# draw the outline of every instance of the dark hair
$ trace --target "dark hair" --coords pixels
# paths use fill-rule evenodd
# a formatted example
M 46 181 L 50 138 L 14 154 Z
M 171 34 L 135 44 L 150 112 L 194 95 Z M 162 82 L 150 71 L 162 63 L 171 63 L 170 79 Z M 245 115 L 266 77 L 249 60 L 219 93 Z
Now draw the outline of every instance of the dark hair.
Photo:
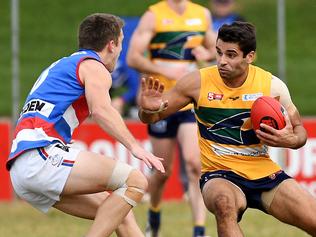
M 79 48 L 95 50 L 95 51 L 100 52 L 104 48 L 106 44 L 112 40 L 118 45 L 118 41 L 121 31 L 121 30 L 124 25 L 124 21 L 120 18 L 116 16 L 110 14 L 100 13 L 96 13 L 86 17 L 81 23 L 79 27 L 78 36 L 78 40 Z
M 248 22 L 244 22 L 236 21 L 229 25 L 225 23 L 219 30 L 217 39 L 221 39 L 223 42 L 236 43 L 238 44 L 242 52 L 244 57 L 250 52 L 252 51 L 256 51 L 256 37 L 255 26 Z

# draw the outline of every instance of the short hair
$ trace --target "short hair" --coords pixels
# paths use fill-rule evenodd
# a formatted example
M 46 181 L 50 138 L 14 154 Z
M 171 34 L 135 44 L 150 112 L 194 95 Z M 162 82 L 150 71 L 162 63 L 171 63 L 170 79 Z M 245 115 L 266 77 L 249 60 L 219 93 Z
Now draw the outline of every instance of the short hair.
M 78 44 L 79 48 L 84 49 L 90 49 L 99 52 L 104 48 L 106 44 L 113 40 L 118 45 L 118 40 L 121 33 L 121 30 L 124 25 L 124 21 L 120 18 L 114 15 L 103 13 L 96 13 L 86 17 L 81 23 L 79 27 L 78 34 Z
M 256 35 L 255 26 L 248 22 L 244 22 L 236 21 L 231 24 L 224 24 L 219 30 L 217 39 L 220 39 L 225 42 L 233 43 L 237 43 L 239 46 L 242 52 L 244 57 L 250 52 L 252 51 L 256 51 Z

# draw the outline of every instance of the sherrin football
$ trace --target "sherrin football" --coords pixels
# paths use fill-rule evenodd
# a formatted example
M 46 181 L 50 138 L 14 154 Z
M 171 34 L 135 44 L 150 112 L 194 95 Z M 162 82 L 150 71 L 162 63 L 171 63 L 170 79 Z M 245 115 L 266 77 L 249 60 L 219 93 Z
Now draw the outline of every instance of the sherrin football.
M 254 130 L 260 129 L 262 130 L 260 127 L 260 123 L 263 123 L 268 125 L 274 128 L 279 130 L 285 127 L 285 120 L 284 116 L 285 114 L 285 110 L 282 106 L 279 101 L 271 97 L 267 96 L 262 96 L 255 100 L 255 101 L 252 106 L 251 111 L 251 119 L 252 125 Z

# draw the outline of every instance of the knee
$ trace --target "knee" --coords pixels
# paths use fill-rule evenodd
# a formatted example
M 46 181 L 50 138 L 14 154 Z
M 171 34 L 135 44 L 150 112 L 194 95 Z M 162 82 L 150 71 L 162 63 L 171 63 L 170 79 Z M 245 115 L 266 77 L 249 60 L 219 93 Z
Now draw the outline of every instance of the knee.
M 143 190 L 147 190 L 148 186 L 148 182 L 146 178 L 143 173 L 142 173 L 138 170 L 134 170 L 136 169 L 132 170 L 128 177 L 128 178 L 126 183 L 128 187 L 134 187 Z
M 237 214 L 235 210 L 233 201 L 226 195 L 219 195 L 215 198 L 214 205 L 214 213 L 217 219 L 223 220 L 232 219 L 236 219 L 237 221 Z
M 133 207 L 137 205 L 141 201 L 144 194 L 148 186 L 148 183 L 146 178 L 140 171 L 135 169 L 128 165 L 120 162 L 118 162 L 114 168 L 109 182 L 108 183 L 107 188 L 110 190 L 114 190 L 114 194 L 120 196 L 128 203 Z
M 198 159 L 194 159 L 194 157 L 188 157 L 190 158 L 186 159 L 186 168 L 189 179 L 194 179 L 194 182 L 195 180 L 200 178 L 201 168 L 200 161 Z

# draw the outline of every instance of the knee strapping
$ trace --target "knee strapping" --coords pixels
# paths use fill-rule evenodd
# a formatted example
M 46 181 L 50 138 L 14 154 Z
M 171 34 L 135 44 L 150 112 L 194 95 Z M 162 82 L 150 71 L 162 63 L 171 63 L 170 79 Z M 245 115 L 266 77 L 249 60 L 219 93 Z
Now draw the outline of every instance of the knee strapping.
M 115 194 L 121 196 L 128 203 L 132 206 L 134 207 L 136 206 L 138 202 L 140 202 L 144 194 L 144 190 L 141 189 L 137 187 L 133 187 L 132 185 L 128 185 L 127 181 L 130 174 L 134 169 L 134 168 L 124 163 L 118 161 L 114 168 L 109 182 L 106 189 L 113 190 Z
M 118 189 L 114 191 L 115 194 L 120 196 L 124 198 L 127 203 L 134 207 L 140 202 L 144 194 L 144 190 L 141 189 L 136 187 L 130 187 L 126 186 Z

